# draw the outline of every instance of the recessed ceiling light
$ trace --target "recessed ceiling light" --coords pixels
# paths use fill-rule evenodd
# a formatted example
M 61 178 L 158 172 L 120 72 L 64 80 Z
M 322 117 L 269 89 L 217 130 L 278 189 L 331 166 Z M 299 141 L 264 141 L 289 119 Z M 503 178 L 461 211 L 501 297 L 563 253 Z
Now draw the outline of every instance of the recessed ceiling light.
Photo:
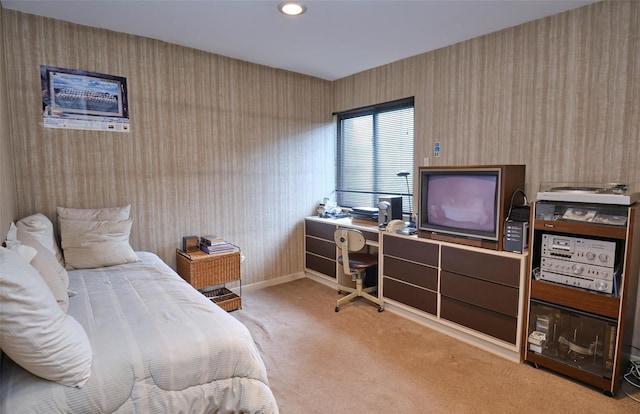
M 306 10 L 306 6 L 300 3 L 296 2 L 283 2 L 278 5 L 278 10 L 283 14 L 291 16 L 295 16 L 303 14 Z

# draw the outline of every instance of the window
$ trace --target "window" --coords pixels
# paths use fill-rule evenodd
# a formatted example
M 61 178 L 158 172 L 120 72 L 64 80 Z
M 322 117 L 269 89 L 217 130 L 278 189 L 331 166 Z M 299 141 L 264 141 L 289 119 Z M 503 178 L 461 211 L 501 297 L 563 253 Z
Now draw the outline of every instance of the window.
M 414 97 L 336 114 L 337 120 L 337 151 L 336 192 L 338 205 L 342 207 L 376 207 L 379 196 L 403 196 L 403 211 L 408 214 L 410 210 L 410 202 L 413 191 L 414 157 Z M 396 174 L 401 171 L 406 171 L 410 173 L 408 178 L 409 192 L 407 192 L 407 179 Z

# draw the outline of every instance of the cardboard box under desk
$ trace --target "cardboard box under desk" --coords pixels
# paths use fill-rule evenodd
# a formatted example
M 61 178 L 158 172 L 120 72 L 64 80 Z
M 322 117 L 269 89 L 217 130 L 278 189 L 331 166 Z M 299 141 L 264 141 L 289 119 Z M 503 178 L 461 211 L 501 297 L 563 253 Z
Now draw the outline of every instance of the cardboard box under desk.
M 230 282 L 240 280 L 241 275 L 240 270 L 240 253 L 237 249 L 231 252 L 215 254 L 209 254 L 202 252 L 185 252 L 178 250 L 177 259 L 177 273 L 195 288 L 200 289 L 207 287 L 219 285 Z

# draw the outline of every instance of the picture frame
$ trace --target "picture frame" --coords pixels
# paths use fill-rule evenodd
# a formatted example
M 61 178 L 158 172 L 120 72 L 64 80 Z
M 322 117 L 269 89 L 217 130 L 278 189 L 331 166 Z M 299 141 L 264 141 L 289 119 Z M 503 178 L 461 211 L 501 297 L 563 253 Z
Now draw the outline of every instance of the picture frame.
M 129 132 L 129 112 L 126 77 L 42 65 L 40 66 L 42 103 L 44 126 L 48 128 L 59 128 Z

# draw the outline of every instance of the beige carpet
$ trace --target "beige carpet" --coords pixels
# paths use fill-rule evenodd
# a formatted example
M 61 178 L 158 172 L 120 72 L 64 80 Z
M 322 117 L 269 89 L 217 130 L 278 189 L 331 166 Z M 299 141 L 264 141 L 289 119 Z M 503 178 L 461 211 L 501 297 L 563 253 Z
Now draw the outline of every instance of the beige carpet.
M 343 307 L 339 313 L 334 312 L 337 291 L 309 279 L 300 280 L 247 293 L 243 297 L 243 308 L 231 313 L 249 328 L 266 363 L 271 385 L 282 414 L 321 413 L 531 413 L 541 414 L 562 413 L 640 413 L 640 404 L 620 392 L 612 399 L 594 388 L 562 378 L 546 370 L 512 362 L 420 325 L 388 311 L 379 313 L 376 308 L 361 300 Z M 640 393 L 624 384 L 623 389 L 640 400 Z

